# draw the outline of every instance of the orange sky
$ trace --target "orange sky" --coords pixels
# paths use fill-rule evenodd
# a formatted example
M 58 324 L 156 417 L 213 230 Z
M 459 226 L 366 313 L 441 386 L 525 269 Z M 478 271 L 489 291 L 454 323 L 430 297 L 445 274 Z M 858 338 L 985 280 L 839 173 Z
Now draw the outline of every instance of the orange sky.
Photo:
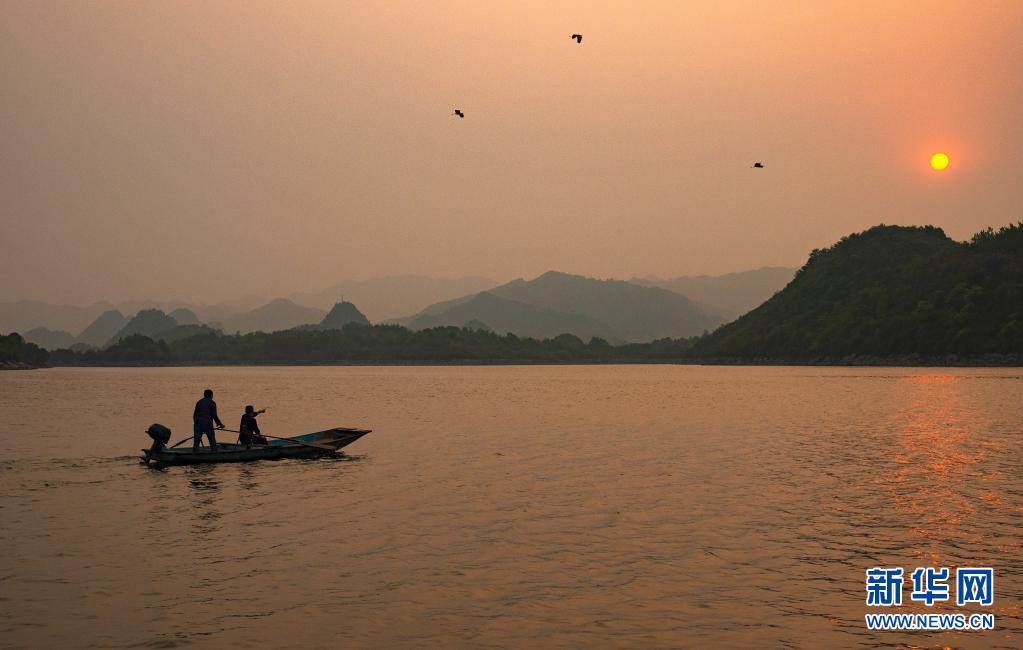
M 0 5 L 0 301 L 31 297 L 67 302 L 148 297 L 214 301 L 243 294 L 281 295 L 353 279 L 395 274 L 478 275 L 504 280 L 555 269 L 601 277 L 718 273 L 764 265 L 801 265 L 809 250 L 880 222 L 941 225 L 954 238 L 1023 218 L 1023 38 L 1023 2 L 622 2 L 430 2 L 5 2 Z M 928 170 L 928 158 L 937 149 L 949 152 L 953 165 L 941 175 Z M 568 37 L 583 32 L 582 46 Z

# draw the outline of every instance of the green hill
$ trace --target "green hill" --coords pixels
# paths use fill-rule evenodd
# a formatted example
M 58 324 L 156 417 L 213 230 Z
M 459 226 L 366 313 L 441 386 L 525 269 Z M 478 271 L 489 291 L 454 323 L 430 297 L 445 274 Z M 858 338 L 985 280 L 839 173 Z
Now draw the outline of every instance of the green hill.
M 815 251 L 789 284 L 761 306 L 696 343 L 691 354 L 698 358 L 760 358 L 784 360 L 837 359 L 854 356 L 975 356 L 989 354 L 1017 354 L 1023 351 L 1023 223 L 996 231 L 989 230 L 976 234 L 970 242 L 955 242 L 937 227 L 880 226 L 846 237 L 828 249 Z

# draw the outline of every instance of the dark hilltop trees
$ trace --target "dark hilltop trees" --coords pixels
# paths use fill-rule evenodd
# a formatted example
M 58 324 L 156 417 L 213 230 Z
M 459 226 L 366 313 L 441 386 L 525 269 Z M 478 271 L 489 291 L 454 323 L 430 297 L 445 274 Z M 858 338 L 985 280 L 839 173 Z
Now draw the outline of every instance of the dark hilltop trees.
M 32 343 L 27 343 L 17 332 L 6 335 L 0 335 L 0 368 L 24 368 L 39 367 L 46 364 L 49 356 L 46 351 Z
M 587 342 L 569 333 L 542 340 L 508 334 L 502 336 L 482 328 L 438 327 L 414 331 L 398 325 L 365 325 L 352 322 L 339 329 L 304 328 L 273 332 L 230 335 L 206 333 L 170 342 L 156 341 L 141 335 L 129 336 L 109 348 L 78 353 L 62 349 L 51 354 L 50 361 L 58 365 L 146 365 L 394 363 L 545 363 L 674 360 L 680 360 L 692 342 L 687 339 L 667 339 L 653 343 L 615 347 L 596 337 Z
M 697 342 L 692 351 L 694 359 L 769 359 L 786 360 L 841 359 L 857 356 L 889 358 L 911 355 L 922 357 L 980 357 L 984 355 L 1018 355 L 1023 352 L 1023 223 L 978 233 L 968 242 L 955 242 L 937 227 L 880 226 L 846 237 L 828 249 L 812 251 L 808 261 L 788 286 L 756 309 Z

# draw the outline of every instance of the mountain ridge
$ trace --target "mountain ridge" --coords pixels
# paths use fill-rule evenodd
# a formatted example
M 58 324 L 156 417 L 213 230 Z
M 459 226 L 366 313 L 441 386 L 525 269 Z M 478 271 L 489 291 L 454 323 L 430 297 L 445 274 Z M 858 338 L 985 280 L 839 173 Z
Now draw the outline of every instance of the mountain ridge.
M 531 280 L 517 279 L 487 291 L 431 305 L 415 315 L 392 322 L 420 329 L 441 324 L 461 326 L 470 321 L 480 321 L 496 331 L 533 336 L 555 336 L 561 333 L 568 333 L 585 338 L 596 336 L 616 342 L 639 342 L 672 337 L 683 337 L 698 334 L 723 322 L 689 299 L 659 287 L 647 287 L 620 280 L 602 280 L 556 271 L 548 271 Z M 531 327 L 525 320 L 526 312 L 543 321 L 544 328 Z M 483 293 L 490 294 L 488 299 L 480 299 Z M 508 302 L 496 302 L 495 297 Z
M 605 324 L 581 314 L 565 313 L 539 306 L 512 300 L 484 291 L 458 303 L 438 314 L 423 314 L 410 320 L 409 327 L 419 330 L 443 326 L 454 326 L 461 327 L 471 323 L 478 330 L 482 324 L 488 329 L 500 334 L 510 333 L 535 338 L 552 338 L 564 333 L 572 333 L 584 339 L 595 337 L 619 341 L 620 335 Z
M 764 266 L 754 269 L 718 275 L 703 275 L 679 276 L 672 278 L 661 278 L 654 276 L 634 278 L 630 281 L 647 286 L 657 286 L 683 295 L 694 301 L 720 313 L 724 320 L 733 320 L 761 304 L 786 285 L 795 275 L 797 268 Z

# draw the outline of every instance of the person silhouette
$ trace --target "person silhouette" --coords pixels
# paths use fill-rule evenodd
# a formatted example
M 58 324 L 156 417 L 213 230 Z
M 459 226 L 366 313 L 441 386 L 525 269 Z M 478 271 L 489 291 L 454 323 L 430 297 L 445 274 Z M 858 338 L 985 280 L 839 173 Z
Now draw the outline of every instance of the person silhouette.
M 198 452 L 201 444 L 203 433 L 209 439 L 211 451 L 217 451 L 217 445 L 214 432 L 214 422 L 217 429 L 225 428 L 218 416 L 216 403 L 213 399 L 213 393 L 212 389 L 206 389 L 201 399 L 196 403 L 193 415 L 193 429 L 194 435 L 193 452 Z
M 269 444 L 267 439 L 263 437 L 256 421 L 256 416 L 264 412 L 264 409 L 256 411 L 252 405 L 247 405 L 241 419 L 239 427 L 239 443 L 250 447 L 253 444 L 265 445 Z

